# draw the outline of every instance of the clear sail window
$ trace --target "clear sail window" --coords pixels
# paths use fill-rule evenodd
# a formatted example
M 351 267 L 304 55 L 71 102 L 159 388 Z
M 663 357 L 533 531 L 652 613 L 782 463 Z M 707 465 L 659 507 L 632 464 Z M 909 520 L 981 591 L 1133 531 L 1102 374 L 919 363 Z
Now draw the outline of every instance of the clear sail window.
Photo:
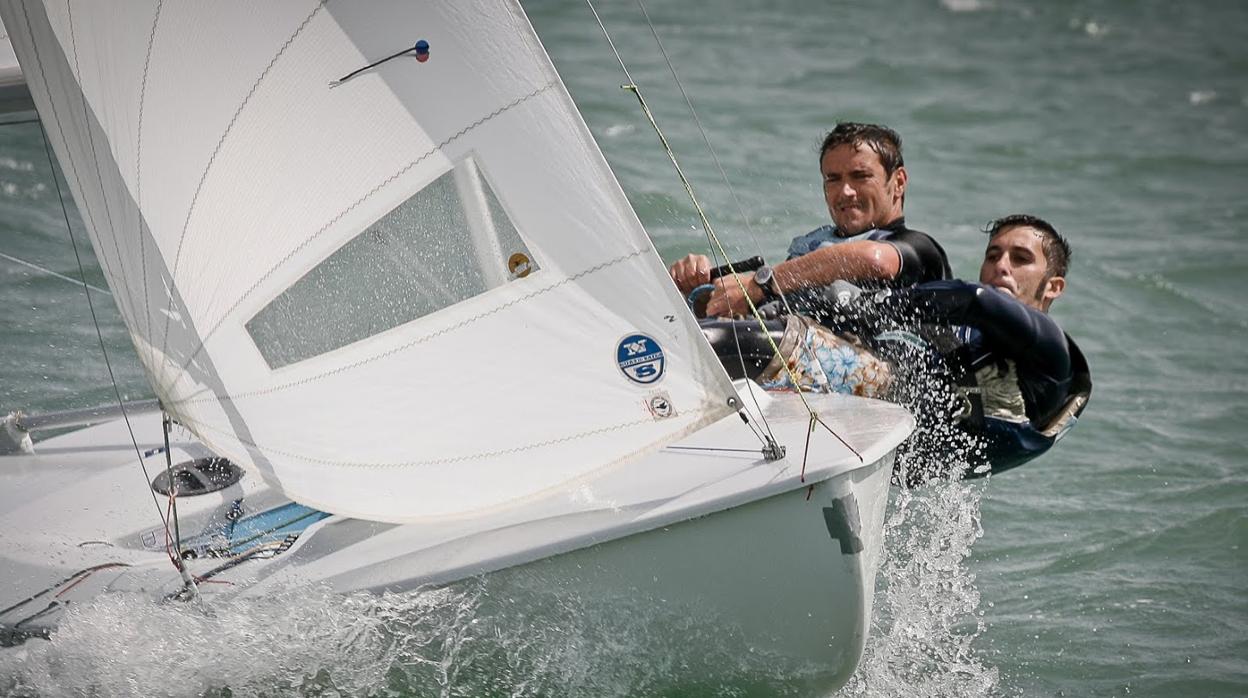
M 247 322 L 245 326 L 269 366 L 276 368 L 314 357 L 385 331 L 528 275 L 539 267 L 485 179 L 471 159 L 466 159 L 384 216 L 317 265 Z

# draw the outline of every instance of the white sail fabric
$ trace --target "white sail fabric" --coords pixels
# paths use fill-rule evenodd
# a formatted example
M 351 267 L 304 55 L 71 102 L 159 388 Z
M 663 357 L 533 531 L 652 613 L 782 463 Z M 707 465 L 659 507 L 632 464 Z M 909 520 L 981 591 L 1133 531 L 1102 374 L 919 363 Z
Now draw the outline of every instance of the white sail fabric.
M 688 312 L 521 10 L 510 2 L 122 2 L 6 0 L 0 8 L 34 96 L 131 335 L 157 394 L 175 418 L 221 454 L 256 467 L 295 500 L 334 513 L 395 522 L 466 514 L 572 486 L 578 478 L 672 440 L 731 412 L 732 386 Z M 333 85 L 334 80 L 420 41 L 429 45 Z

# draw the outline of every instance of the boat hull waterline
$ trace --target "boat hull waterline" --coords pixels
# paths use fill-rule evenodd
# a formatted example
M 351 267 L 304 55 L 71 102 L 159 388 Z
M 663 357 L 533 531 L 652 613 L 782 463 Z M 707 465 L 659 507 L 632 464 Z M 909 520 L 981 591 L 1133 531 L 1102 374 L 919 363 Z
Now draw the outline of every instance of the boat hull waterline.
M 199 584 L 204 602 L 230 595 L 257 596 L 301 584 L 325 584 L 336 591 L 400 592 L 454 583 L 479 576 L 521 575 L 526 585 L 557 596 L 654 612 L 656 619 L 688 616 L 718 629 L 745 651 L 820 691 L 840 686 L 857 666 L 867 635 L 894 449 L 913 427 L 911 416 L 896 405 L 845 396 L 807 396 L 813 406 L 862 456 L 862 461 L 821 428 L 813 434 L 803 477 L 802 454 L 809 419 L 796 395 L 762 395 L 761 409 L 789 454 L 769 463 L 759 453 L 698 450 L 704 444 L 725 444 L 716 426 L 657 452 L 603 472 L 561 493 L 475 518 L 392 525 L 330 515 L 288 501 L 253 472 L 218 493 L 178 497 L 179 522 L 190 573 L 228 584 Z M 51 634 L 67 609 L 108 592 L 140 592 L 163 601 L 183 586 L 168 557 L 151 495 L 135 485 L 141 474 L 125 425 L 119 420 L 37 443 L 37 454 L 0 457 L 4 512 L 0 553 L 6 583 L 0 586 L 0 623 L 6 643 Z M 165 471 L 159 414 L 131 415 L 149 475 Z M 203 446 L 176 431 L 170 448 L 174 464 L 210 456 Z M 712 682 L 739 668 L 691 663 L 706 675 L 679 678 Z M 641 487 L 660 472 L 672 483 L 664 493 Z M 736 415 L 718 427 L 740 434 Z

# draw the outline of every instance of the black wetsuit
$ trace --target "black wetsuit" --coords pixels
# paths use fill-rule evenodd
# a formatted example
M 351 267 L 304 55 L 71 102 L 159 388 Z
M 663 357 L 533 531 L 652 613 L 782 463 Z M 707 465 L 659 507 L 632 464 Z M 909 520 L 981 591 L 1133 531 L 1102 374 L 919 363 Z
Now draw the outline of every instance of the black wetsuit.
M 1092 385 L 1087 363 L 1075 343 L 1050 317 L 993 288 L 955 280 L 941 280 L 878 293 L 865 293 L 845 305 L 838 305 L 834 297 L 824 297 L 814 314 L 838 334 L 853 334 L 867 343 L 873 353 L 893 364 L 901 384 L 892 398 L 910 406 L 920 423 L 920 432 L 908 445 L 926 454 L 924 471 L 905 474 L 911 485 L 940 474 L 952 463 L 969 461 L 971 477 L 1011 469 L 1044 453 L 1072 426 L 1086 404 Z M 716 320 L 703 323 L 703 330 L 733 378 L 757 378 L 772 356 L 772 348 L 755 320 Z M 939 428 L 952 417 L 955 427 L 975 438 L 981 448 L 935 442 L 950 436 Z M 786 323 L 779 319 L 767 322 L 767 332 L 777 344 L 782 343 Z M 932 394 L 951 391 L 953 405 Z M 933 375 L 941 389 L 933 391 Z
M 953 280 L 944 250 L 927 234 L 907 228 L 901 218 L 883 228 L 841 238 L 830 225 L 794 239 L 788 251 L 790 259 L 829 245 L 856 240 L 873 240 L 891 244 L 901 255 L 902 271 L 891 281 L 855 280 L 858 286 L 872 290 L 889 289 L 885 294 L 865 293 L 849 304 L 840 305 L 836 286 L 785 293 L 787 309 L 776 300 L 760 308 L 769 320 L 764 331 L 755 321 L 703 320 L 703 330 L 733 378 L 757 378 L 773 355 L 766 334 L 779 344 L 787 326 L 780 316 L 787 310 L 812 317 L 839 334 L 856 336 L 893 365 L 903 386 L 893 398 L 915 410 L 922 432 L 909 444 L 929 456 L 933 470 L 905 474 L 912 484 L 942 473 L 938 468 L 966 460 L 972 467 L 968 477 L 1006 470 L 1023 464 L 1048 450 L 1075 422 L 1090 395 L 1091 382 L 1087 364 L 1077 346 L 1049 316 L 1024 304 L 1002 292 L 976 284 Z M 942 451 L 943 445 L 917 442 L 948 437 L 939 433 L 939 422 L 948 422 L 950 405 L 930 396 L 931 376 L 941 376 L 941 388 L 953 388 L 955 426 L 981 442 L 979 451 L 950 444 L 957 453 Z
M 872 337 L 877 354 L 896 355 L 897 343 L 911 343 L 917 335 L 944 361 L 964 403 L 957 417 L 959 427 L 982 438 L 985 459 L 995 473 L 1023 464 L 1046 451 L 1068 430 L 1084 407 L 1091 390 L 1090 372 L 1082 353 L 1051 317 L 994 288 L 955 280 L 932 282 L 893 291 L 885 304 L 912 326 L 916 318 L 919 323 L 917 333 L 882 330 Z
M 860 285 L 875 288 L 882 286 L 900 287 L 930 281 L 953 278 L 945 251 L 932 237 L 923 232 L 908 228 L 904 218 L 899 218 L 884 226 L 851 236 L 841 236 L 834 226 L 825 226 L 793 239 L 788 250 L 788 259 L 796 258 L 820 248 L 851 241 L 864 240 L 884 242 L 894 247 L 899 253 L 901 260 L 901 269 L 895 278 L 886 283 L 876 281 L 847 279 Z

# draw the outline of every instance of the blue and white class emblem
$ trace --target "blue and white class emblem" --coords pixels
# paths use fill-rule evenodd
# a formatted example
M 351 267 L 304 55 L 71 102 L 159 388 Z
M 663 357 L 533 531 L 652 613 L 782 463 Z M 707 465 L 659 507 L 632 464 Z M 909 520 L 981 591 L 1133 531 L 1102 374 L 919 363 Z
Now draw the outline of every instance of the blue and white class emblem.
M 617 365 L 628 379 L 639 384 L 651 384 L 657 382 L 663 376 L 665 365 L 664 353 L 658 343 L 651 337 L 641 334 L 632 334 L 622 339 L 617 348 Z

